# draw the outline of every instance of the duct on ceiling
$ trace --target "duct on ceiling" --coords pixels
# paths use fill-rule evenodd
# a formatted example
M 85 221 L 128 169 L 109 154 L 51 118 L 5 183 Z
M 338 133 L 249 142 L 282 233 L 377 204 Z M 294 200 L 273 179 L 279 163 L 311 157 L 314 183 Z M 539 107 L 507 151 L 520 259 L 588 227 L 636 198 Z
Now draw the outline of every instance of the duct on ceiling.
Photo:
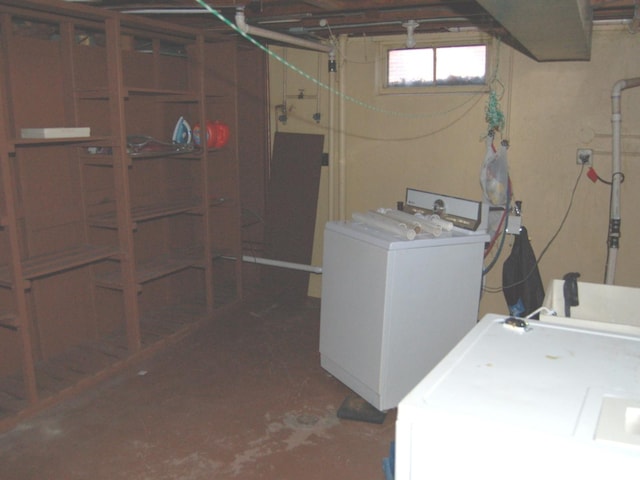
M 590 60 L 591 51 L 592 9 L 589 0 L 537 0 L 533 1 L 521 0 L 477 0 L 479 4 L 501 24 L 528 52 L 532 57 L 540 61 Z

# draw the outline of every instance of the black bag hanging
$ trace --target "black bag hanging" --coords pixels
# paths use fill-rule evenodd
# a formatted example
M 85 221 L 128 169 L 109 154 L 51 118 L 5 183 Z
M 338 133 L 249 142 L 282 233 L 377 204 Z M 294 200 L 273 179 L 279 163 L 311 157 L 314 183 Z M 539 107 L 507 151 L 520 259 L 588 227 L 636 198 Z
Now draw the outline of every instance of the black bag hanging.
M 514 316 L 522 317 L 526 316 L 541 306 L 544 300 L 545 293 L 534 253 L 529 240 L 526 228 L 522 227 L 520 233 L 515 238 L 511 253 L 504 263 L 502 279 L 503 291 L 510 314 Z

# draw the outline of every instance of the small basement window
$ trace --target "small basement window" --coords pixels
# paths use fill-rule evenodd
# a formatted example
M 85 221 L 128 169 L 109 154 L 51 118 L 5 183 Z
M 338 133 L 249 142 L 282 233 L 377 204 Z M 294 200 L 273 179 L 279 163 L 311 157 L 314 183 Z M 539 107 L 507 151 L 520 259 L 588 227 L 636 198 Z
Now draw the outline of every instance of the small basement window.
M 420 93 L 452 91 L 459 91 L 464 87 L 475 89 L 485 86 L 487 81 L 487 45 L 479 42 L 472 44 L 446 45 L 427 46 L 412 48 L 399 48 L 388 45 L 384 46 L 381 53 L 384 60 L 384 72 L 381 93 Z

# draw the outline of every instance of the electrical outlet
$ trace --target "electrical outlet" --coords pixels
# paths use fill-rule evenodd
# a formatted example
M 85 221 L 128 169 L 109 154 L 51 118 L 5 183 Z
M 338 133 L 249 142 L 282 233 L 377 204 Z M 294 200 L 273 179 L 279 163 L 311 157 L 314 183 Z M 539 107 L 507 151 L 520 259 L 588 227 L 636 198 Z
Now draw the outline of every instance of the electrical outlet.
M 577 165 L 584 165 L 591 166 L 593 163 L 593 149 L 577 149 L 576 160 Z

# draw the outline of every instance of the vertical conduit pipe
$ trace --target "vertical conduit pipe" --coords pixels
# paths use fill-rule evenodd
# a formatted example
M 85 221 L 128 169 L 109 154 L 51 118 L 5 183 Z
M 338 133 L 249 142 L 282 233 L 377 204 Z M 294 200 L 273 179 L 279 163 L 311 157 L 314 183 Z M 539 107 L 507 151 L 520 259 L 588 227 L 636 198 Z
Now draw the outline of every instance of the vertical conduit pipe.
M 620 211 L 620 186 L 622 179 L 621 168 L 621 95 L 623 90 L 640 86 L 640 77 L 617 81 L 613 88 L 611 97 L 612 101 L 612 182 L 610 204 L 610 212 L 608 242 L 608 250 L 605 274 L 605 283 L 610 285 L 614 284 L 617 255 L 619 246 L 621 218 Z
M 328 131 L 328 148 L 329 158 L 327 171 L 328 183 L 328 219 L 331 221 L 335 220 L 335 174 L 334 161 L 337 157 L 336 153 L 335 140 L 336 131 L 335 126 L 335 96 L 334 94 L 336 82 L 335 54 L 329 61 L 329 84 L 330 90 L 329 94 Z
M 346 132 L 346 103 L 345 99 L 346 89 L 346 61 L 343 62 L 340 70 L 340 90 L 342 94 L 340 95 L 339 118 L 339 184 L 339 218 L 342 222 L 346 220 Z M 340 51 L 345 53 L 347 46 L 347 35 L 340 35 L 339 39 Z M 342 55 L 344 61 L 347 55 Z

